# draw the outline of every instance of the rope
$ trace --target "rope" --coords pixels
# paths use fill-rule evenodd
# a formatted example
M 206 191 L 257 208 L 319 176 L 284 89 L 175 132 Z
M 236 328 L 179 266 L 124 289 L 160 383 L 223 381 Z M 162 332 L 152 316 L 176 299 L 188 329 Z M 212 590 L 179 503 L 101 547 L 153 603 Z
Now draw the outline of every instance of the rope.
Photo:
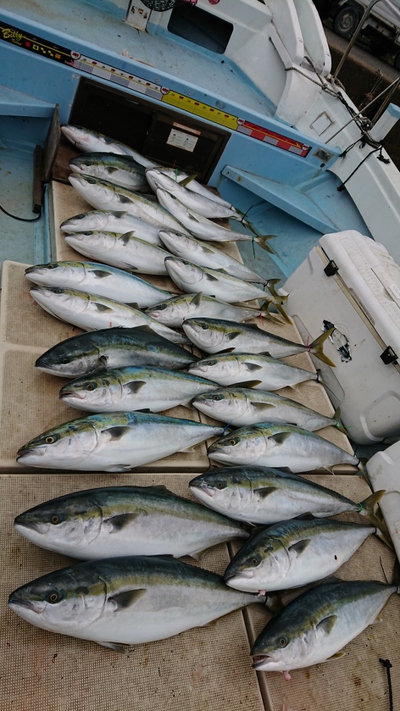
M 27 222 L 35 221 L 41 218 L 41 210 L 39 213 L 35 218 L 22 218 L 17 216 L 10 213 L 1 206 L 0 205 L 0 210 L 10 217 L 17 220 Z
M 391 677 L 390 670 L 393 666 L 388 659 L 385 659 L 379 658 L 379 662 L 386 668 L 387 674 L 388 683 L 389 697 L 389 707 L 390 711 L 393 711 L 393 695 Z

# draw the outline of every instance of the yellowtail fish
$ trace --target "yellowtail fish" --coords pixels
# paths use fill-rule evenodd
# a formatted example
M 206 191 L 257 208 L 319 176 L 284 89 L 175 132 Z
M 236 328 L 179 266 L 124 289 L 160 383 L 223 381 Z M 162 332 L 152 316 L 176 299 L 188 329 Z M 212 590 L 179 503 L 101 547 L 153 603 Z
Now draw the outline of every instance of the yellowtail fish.
M 194 478 L 189 482 L 189 487 L 195 498 L 205 505 L 236 520 L 268 525 L 310 513 L 317 518 L 324 518 L 346 512 L 356 512 L 363 516 L 374 526 L 378 527 L 380 521 L 373 510 L 385 491 L 381 490 L 371 495 L 359 504 L 328 488 L 297 475 L 268 467 L 261 466 L 217 468 Z
M 121 269 L 95 262 L 58 261 L 50 263 L 31 266 L 24 271 L 27 279 L 37 284 L 46 286 L 77 289 L 87 293 L 105 297 L 123 303 L 134 305 L 138 308 L 153 306 L 163 299 L 172 298 L 170 293 L 153 285 L 142 279 Z
M 201 412 L 213 418 L 237 427 L 256 424 L 263 421 L 267 418 L 270 422 L 291 424 L 310 431 L 318 430 L 328 426 L 335 426 L 345 433 L 344 429 L 335 418 L 325 416 L 295 401 L 272 392 L 232 386 L 228 388 L 223 388 L 194 396 L 192 404 Z
M 130 156 L 105 152 L 92 152 L 79 155 L 70 160 L 69 165 L 72 171 L 79 174 L 83 174 L 107 180 L 115 184 L 135 191 L 144 192 L 149 192 L 149 186 L 145 174 L 145 169 Z
M 248 307 L 237 306 L 220 300 L 213 297 L 199 293 L 195 294 L 181 294 L 162 301 L 155 305 L 145 309 L 145 313 L 161 323 L 173 328 L 178 328 L 182 327 L 184 321 L 189 318 L 200 317 L 205 317 L 228 318 L 239 322 L 258 317 L 256 316 L 264 315 L 264 311 Z
M 156 165 L 144 156 L 127 145 L 105 135 L 78 125 L 67 124 L 60 127 L 63 134 L 67 139 L 81 150 L 85 152 L 107 152 L 131 156 L 136 162 L 144 167 L 152 167 Z
M 238 428 L 213 443 L 208 449 L 208 456 L 213 461 L 234 466 L 243 465 L 248 466 L 254 464 L 276 468 L 286 469 L 293 473 L 297 473 L 331 468 L 339 464 L 346 464 L 357 467 L 360 459 L 351 454 L 313 432 L 294 426 L 264 421 L 255 425 Z
M 259 531 L 247 541 L 230 562 L 225 572 L 224 579 L 227 585 L 236 589 L 248 592 L 269 591 L 277 591 L 299 587 L 318 581 L 333 574 L 353 555 L 369 536 L 377 531 L 376 526 L 326 519 L 309 520 L 293 519 L 281 522 Z
M 230 353 L 228 354 L 217 354 L 212 357 L 201 359 L 189 366 L 189 372 L 213 380 L 222 386 L 229 386 L 241 383 L 255 389 L 274 391 L 286 387 L 294 388 L 301 383 L 310 380 L 320 382 L 318 373 L 292 366 L 285 362 L 269 356 L 246 353 Z
M 95 642 L 116 651 L 123 651 L 123 645 L 138 644 L 168 638 L 192 628 L 203 626 L 220 617 L 250 604 L 265 602 L 265 597 L 238 592 L 227 587 L 220 576 L 207 570 L 178 561 L 154 557 L 129 556 L 92 561 L 85 561 L 41 577 L 15 590 L 9 597 L 8 604 L 13 611 L 25 620 L 43 629 Z
M 88 294 L 82 291 L 57 287 L 43 287 L 35 285 L 30 288 L 31 296 L 42 308 L 56 318 L 88 331 L 122 326 L 130 328 L 143 325 L 148 325 L 157 333 L 175 343 L 183 343 L 188 342 L 180 334 L 152 319 L 141 311 L 132 307 L 107 298 Z
M 63 232 L 69 233 L 69 237 L 73 233 L 96 232 L 109 232 L 115 235 L 130 232 L 134 232 L 135 236 L 153 244 L 163 246 L 158 235 L 160 227 L 159 224 L 153 224 L 141 218 L 124 211 L 100 210 L 92 210 L 69 218 L 61 223 L 60 228 Z
M 86 471 L 103 471 L 114 472 L 127 471 L 144 464 L 158 460 L 180 451 L 184 451 L 223 432 L 223 428 L 204 424 L 190 420 L 140 412 L 116 413 L 106 414 L 94 414 L 65 423 L 48 430 L 26 443 L 18 450 L 17 460 L 20 464 L 48 469 L 62 469 Z
M 211 381 L 185 373 L 159 368 L 144 366 L 129 366 L 119 369 L 109 369 L 71 381 L 61 388 L 59 398 L 67 404 L 80 410 L 95 412 L 106 412 L 148 410 L 152 412 L 161 412 L 180 405 L 190 407 L 191 401 L 197 394 L 216 389 L 217 385 Z
M 186 367 L 197 359 L 187 350 L 154 332 L 149 326 L 139 326 L 132 328 L 109 328 L 81 334 L 66 339 L 44 352 L 35 362 L 35 366 L 42 371 L 57 376 L 69 378 L 74 378 L 96 372 L 105 368 L 118 368 L 128 366 L 146 365 L 178 370 Z
M 236 353 L 250 353 L 268 355 L 274 358 L 280 358 L 305 352 L 310 353 L 329 365 L 334 366 L 333 362 L 324 354 L 322 348 L 324 343 L 332 333 L 332 329 L 323 333 L 308 346 L 285 339 L 267 331 L 263 330 L 252 324 L 244 324 L 222 319 L 200 318 L 190 318 L 183 323 L 183 329 L 190 340 L 202 350 L 208 353 L 219 353 L 223 352 Z
M 253 668 L 257 671 L 282 671 L 286 680 L 290 679 L 290 670 L 306 667 L 342 656 L 340 650 L 376 620 L 393 593 L 399 593 L 400 588 L 396 585 L 391 585 L 376 581 L 361 580 L 345 581 L 337 581 L 323 583 L 302 594 L 285 607 L 283 611 L 271 619 L 254 643 L 250 653 L 254 657 Z
M 74 492 L 43 502 L 18 515 L 14 522 L 15 529 L 31 542 L 47 549 L 79 559 L 90 560 L 129 555 L 170 555 L 177 557 L 188 555 L 196 558 L 204 550 L 225 541 L 236 538 L 246 540 L 250 535 L 242 525 L 195 502 L 176 495 L 164 486 L 111 486 Z

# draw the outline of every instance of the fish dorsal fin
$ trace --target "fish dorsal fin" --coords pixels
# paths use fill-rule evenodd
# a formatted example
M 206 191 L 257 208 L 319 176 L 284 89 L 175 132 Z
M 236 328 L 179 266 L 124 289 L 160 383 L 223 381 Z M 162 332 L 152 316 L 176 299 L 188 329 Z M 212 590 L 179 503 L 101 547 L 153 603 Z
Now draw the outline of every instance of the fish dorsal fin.
M 279 488 L 275 487 L 271 486 L 272 487 L 264 487 L 255 489 L 254 491 L 258 493 L 258 494 L 261 498 L 265 498 L 271 494 Z
M 255 388 L 263 382 L 259 380 L 253 380 L 251 381 L 246 381 L 239 383 L 235 383 L 234 386 L 236 388 Z
M 323 631 L 326 635 L 330 634 L 337 620 L 337 615 L 333 614 L 325 618 L 319 622 L 316 626 L 317 629 Z
M 283 444 L 288 437 L 290 437 L 291 433 L 289 432 L 280 432 L 275 434 L 268 437 L 268 439 L 270 439 L 274 441 L 277 445 L 279 445 Z
M 113 516 L 109 519 L 109 523 L 111 523 L 112 527 L 112 533 L 120 531 L 134 521 L 140 513 L 146 513 L 143 511 L 139 512 L 132 512 Z
M 137 302 L 129 302 L 127 305 L 132 308 L 137 309 L 139 308 L 139 306 Z
M 179 181 L 180 180 L 177 181 L 180 186 L 187 187 L 192 181 L 196 179 L 197 175 L 198 174 L 191 174 L 193 175 L 188 175 L 188 176 Z
M 306 539 L 299 541 L 291 545 L 288 549 L 290 552 L 294 552 L 299 556 L 304 552 L 310 543 L 310 539 Z
M 202 292 L 198 292 L 193 298 L 190 303 L 196 305 L 196 306 L 200 305 L 203 294 Z
M 132 381 L 128 383 L 126 383 L 123 388 L 134 394 L 139 392 L 146 384 L 146 382 L 144 381 Z
M 113 602 L 117 611 L 122 611 L 135 604 L 147 591 L 144 587 L 141 589 L 137 589 L 129 590 L 113 595 L 108 599 Z

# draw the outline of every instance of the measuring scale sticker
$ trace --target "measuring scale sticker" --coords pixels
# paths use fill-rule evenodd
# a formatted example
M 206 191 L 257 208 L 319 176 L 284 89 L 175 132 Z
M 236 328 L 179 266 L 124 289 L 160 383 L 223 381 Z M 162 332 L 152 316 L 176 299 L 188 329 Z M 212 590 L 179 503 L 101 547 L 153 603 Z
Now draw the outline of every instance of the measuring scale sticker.
M 349 341 L 345 334 L 338 329 L 333 323 L 325 319 L 323 322 L 324 328 L 324 332 L 334 327 L 334 330 L 330 336 L 329 335 L 329 339 L 340 354 L 341 360 L 343 362 L 348 362 L 352 360 L 350 345 Z

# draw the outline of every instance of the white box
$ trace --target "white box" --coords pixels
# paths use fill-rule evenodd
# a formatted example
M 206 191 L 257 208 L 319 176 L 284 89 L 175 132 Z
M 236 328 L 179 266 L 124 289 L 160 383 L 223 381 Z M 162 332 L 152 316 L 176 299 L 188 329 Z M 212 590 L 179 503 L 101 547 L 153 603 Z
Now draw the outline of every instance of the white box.
M 284 284 L 283 290 L 290 293 L 285 307 L 294 320 L 303 338 L 313 340 L 322 332 L 334 324 L 335 330 L 324 345 L 324 351 L 337 367 L 332 368 L 313 358 L 315 366 L 320 371 L 329 396 L 335 408 L 340 407 L 340 416 L 353 441 L 360 444 L 368 444 L 400 436 L 400 367 L 396 359 L 400 356 L 400 268 L 382 245 L 354 230 L 324 235 L 308 257 Z
M 383 516 L 391 537 L 398 559 L 400 560 L 400 478 L 399 470 L 400 462 L 400 442 L 397 442 L 385 450 L 377 453 L 369 460 L 366 466 L 368 477 L 374 492 L 381 490 L 386 491 L 379 503 Z

